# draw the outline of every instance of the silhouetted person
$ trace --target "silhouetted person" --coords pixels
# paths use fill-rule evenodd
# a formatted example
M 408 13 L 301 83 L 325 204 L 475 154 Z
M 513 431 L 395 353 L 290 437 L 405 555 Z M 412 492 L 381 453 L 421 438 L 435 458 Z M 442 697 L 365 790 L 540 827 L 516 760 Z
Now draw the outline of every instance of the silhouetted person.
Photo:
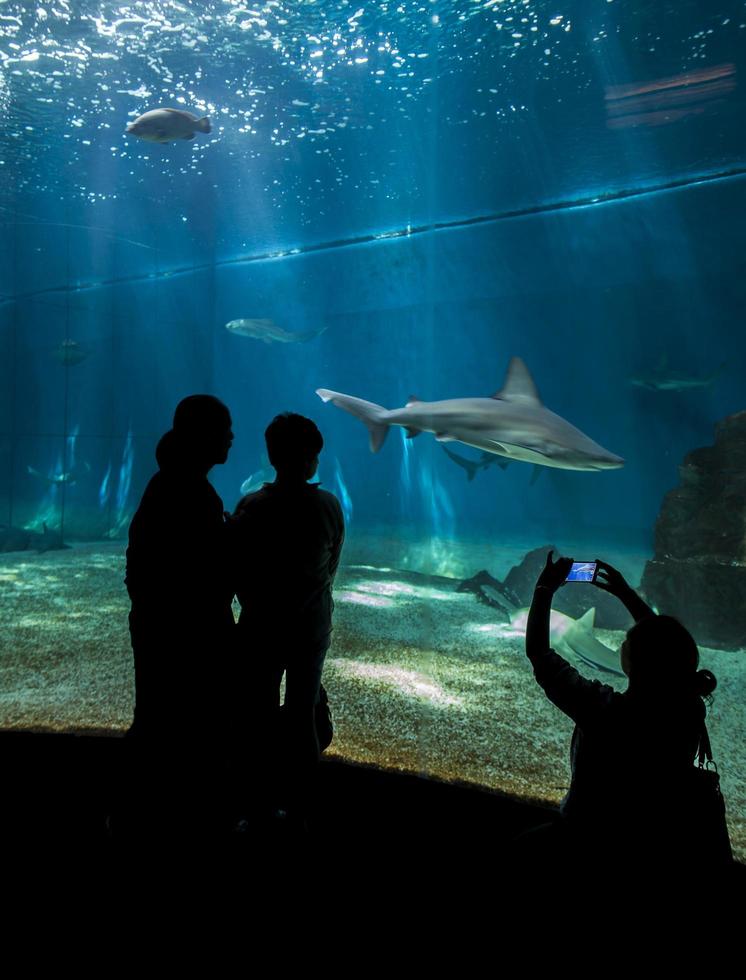
M 175 411 L 173 428 L 162 437 L 155 452 L 160 471 L 150 480 L 130 527 L 125 581 L 132 602 L 129 622 L 134 657 L 136 698 L 133 724 L 128 734 L 145 749 L 137 755 L 139 765 L 157 768 L 155 779 L 193 785 L 195 799 L 200 797 L 198 786 L 210 775 L 211 757 L 226 736 L 226 691 L 232 690 L 233 591 L 227 559 L 223 503 L 206 476 L 213 465 L 225 462 L 233 439 L 230 413 L 224 404 L 210 395 L 193 395 L 181 401 Z
M 241 499 L 231 522 L 236 564 L 236 590 L 242 608 L 238 627 L 239 651 L 250 650 L 245 688 L 247 711 L 251 713 L 256 737 L 252 740 L 258 755 L 269 764 L 280 732 L 278 726 L 281 678 L 285 675 L 284 726 L 289 783 L 288 815 L 303 821 L 319 752 L 315 718 L 324 661 L 331 639 L 333 606 L 332 589 L 344 538 L 344 519 L 336 496 L 309 482 L 316 472 L 324 440 L 314 422 L 300 415 L 285 412 L 272 421 L 265 434 L 268 455 L 277 479 Z M 258 772 L 259 781 L 267 792 L 267 780 Z
M 630 682 L 622 694 L 596 680 L 587 680 L 550 648 L 549 627 L 552 596 L 564 584 L 573 559 L 560 558 L 554 564 L 550 555 L 537 583 L 527 623 L 526 650 L 536 678 L 550 700 L 575 722 L 571 746 L 571 785 L 561 807 L 561 819 L 548 833 L 533 835 L 533 843 L 550 867 L 557 864 L 566 872 L 632 876 L 639 872 L 664 881 L 670 873 L 706 873 L 713 870 L 711 842 L 704 839 L 688 800 L 695 758 L 701 741 L 706 739 L 704 698 L 712 693 L 717 683 L 710 671 L 698 670 L 698 650 L 689 632 L 674 618 L 656 615 L 613 567 L 600 561 L 597 586 L 620 599 L 637 622 L 628 632 L 621 649 L 621 665 Z

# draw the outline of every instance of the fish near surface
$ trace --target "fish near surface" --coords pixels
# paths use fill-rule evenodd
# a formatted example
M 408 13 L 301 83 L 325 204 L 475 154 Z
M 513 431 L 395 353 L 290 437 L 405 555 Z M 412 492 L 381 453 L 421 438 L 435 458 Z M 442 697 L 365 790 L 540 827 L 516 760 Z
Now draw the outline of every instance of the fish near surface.
M 196 132 L 211 133 L 211 125 L 208 117 L 199 118 L 186 111 L 168 108 L 160 108 L 146 112 L 127 124 L 126 133 L 149 142 L 166 143 L 177 140 L 189 140 L 194 139 Z
M 331 402 L 363 421 L 369 429 L 371 450 L 376 453 L 382 446 L 390 425 L 404 426 L 412 438 L 424 430 L 433 433 L 439 442 L 457 441 L 508 459 L 568 470 L 593 471 L 618 468 L 624 465 L 623 459 L 605 449 L 567 421 L 544 407 L 532 378 L 522 359 L 513 357 L 502 389 L 490 398 L 478 397 L 429 402 L 412 400 L 403 408 L 389 411 L 380 405 L 327 389 L 316 389 L 323 402 Z
M 272 319 L 252 318 L 243 318 L 230 321 L 226 325 L 226 329 L 232 334 L 260 340 L 266 344 L 273 343 L 301 343 L 310 341 L 325 332 L 326 325 L 310 331 L 298 333 L 292 333 L 279 326 Z

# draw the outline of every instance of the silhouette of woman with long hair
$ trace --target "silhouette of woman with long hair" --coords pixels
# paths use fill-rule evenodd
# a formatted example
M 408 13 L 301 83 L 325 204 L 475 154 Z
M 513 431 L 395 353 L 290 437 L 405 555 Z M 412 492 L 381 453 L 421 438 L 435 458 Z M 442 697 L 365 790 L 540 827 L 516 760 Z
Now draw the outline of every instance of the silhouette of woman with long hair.
M 545 833 L 532 838 L 548 867 L 558 863 L 565 870 L 598 872 L 599 859 L 628 876 L 643 871 L 666 875 L 673 871 L 709 871 L 715 858 L 712 840 L 702 839 L 707 830 L 698 825 L 690 797 L 695 756 L 703 745 L 709 745 L 705 724 L 705 700 L 717 684 L 711 672 L 698 669 L 699 657 L 696 644 L 684 626 L 672 617 L 656 615 L 612 566 L 600 561 L 596 585 L 622 601 L 636 622 L 628 632 L 621 649 L 621 667 L 630 680 L 622 693 L 596 680 L 588 680 L 550 648 L 549 631 L 552 597 L 565 583 L 573 559 L 561 557 L 554 563 L 550 552 L 536 586 L 527 624 L 526 651 L 536 678 L 549 699 L 575 722 L 571 746 L 571 786 L 561 806 L 561 820 Z

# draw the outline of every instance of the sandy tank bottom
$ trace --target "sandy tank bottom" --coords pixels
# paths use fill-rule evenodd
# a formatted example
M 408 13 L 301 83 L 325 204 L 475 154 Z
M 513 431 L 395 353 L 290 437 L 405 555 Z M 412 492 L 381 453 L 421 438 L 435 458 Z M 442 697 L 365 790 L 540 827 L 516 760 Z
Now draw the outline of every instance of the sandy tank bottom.
M 525 659 L 523 633 L 497 621 L 493 610 L 469 594 L 455 591 L 459 580 L 485 567 L 501 578 L 536 542 L 497 549 L 457 542 L 449 546 L 408 542 L 380 534 L 351 541 L 336 583 L 335 635 L 323 675 L 334 713 L 335 738 L 328 754 L 349 760 L 501 790 L 526 799 L 559 802 L 568 785 L 571 722 L 544 698 Z M 131 721 L 134 685 L 127 619 L 129 605 L 123 583 L 124 546 L 106 542 L 38 555 L 31 552 L 0 555 L 0 729 L 122 733 Z M 726 652 L 702 648 L 701 663 L 716 674 L 719 686 L 707 720 L 726 798 L 733 847 L 740 860 L 746 860 L 746 651 Z M 638 581 L 645 555 L 609 555 L 634 582 Z M 576 664 L 583 673 L 623 689 L 625 680 Z M 449 577 L 424 574 L 417 567 L 433 567 L 447 552 Z M 618 649 L 622 632 L 596 631 L 601 640 Z

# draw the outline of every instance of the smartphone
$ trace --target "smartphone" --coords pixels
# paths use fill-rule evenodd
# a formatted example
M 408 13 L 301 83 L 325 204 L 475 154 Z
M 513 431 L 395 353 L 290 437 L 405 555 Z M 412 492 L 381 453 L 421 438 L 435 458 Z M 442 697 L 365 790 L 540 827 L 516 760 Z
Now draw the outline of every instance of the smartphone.
M 594 561 L 577 561 L 572 564 L 569 574 L 565 581 L 569 583 L 591 583 L 595 582 L 598 570 L 598 562 Z

